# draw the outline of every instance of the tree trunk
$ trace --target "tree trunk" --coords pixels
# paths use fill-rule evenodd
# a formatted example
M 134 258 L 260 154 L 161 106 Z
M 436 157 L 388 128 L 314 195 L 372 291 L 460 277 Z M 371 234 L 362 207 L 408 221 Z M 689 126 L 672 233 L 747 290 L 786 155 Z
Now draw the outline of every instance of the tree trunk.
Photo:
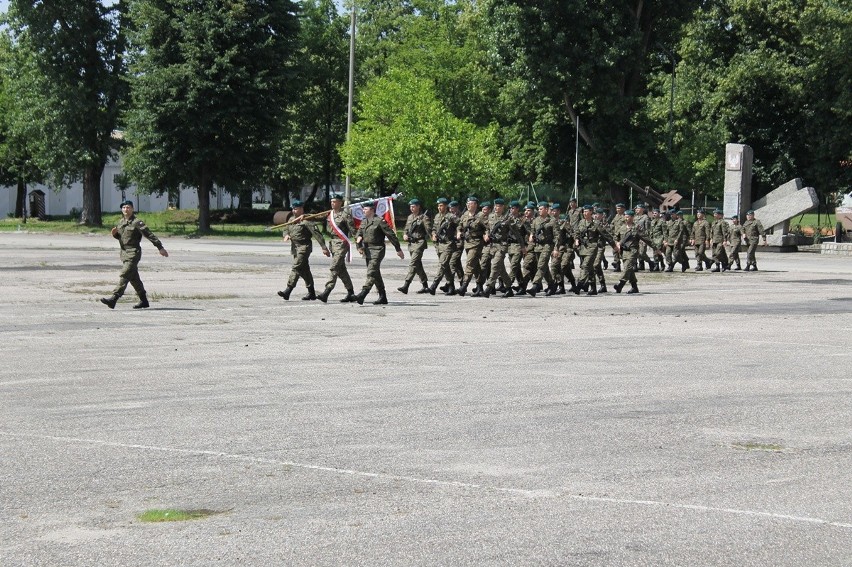
M 210 196 L 213 186 L 213 182 L 208 165 L 202 165 L 201 174 L 198 189 L 198 233 L 205 234 L 210 232 Z
M 84 172 L 83 179 L 83 209 L 81 214 L 80 223 L 89 226 L 102 226 L 101 196 L 100 191 L 101 179 L 105 166 L 105 162 L 100 162 L 97 164 L 87 166 Z
M 26 204 L 27 185 L 20 176 L 17 183 L 17 192 L 15 212 L 15 217 L 22 218 L 26 222 L 25 208 Z

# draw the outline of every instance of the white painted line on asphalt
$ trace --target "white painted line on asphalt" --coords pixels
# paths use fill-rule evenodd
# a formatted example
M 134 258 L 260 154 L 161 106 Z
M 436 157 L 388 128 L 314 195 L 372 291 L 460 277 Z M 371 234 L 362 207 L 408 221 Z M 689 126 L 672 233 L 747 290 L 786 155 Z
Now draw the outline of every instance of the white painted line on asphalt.
M 377 473 L 257 457 L 213 451 L 194 449 L 186 449 L 114 442 L 100 440 L 33 434 L 23 434 L 0 432 L 0 435 L 11 438 L 23 438 L 94 445 L 148 451 L 223 458 L 232 460 L 297 468 L 343 475 L 431 485 L 507 493 L 532 498 L 547 498 L 564 497 L 579 501 L 648 506 L 766 518 L 801 523 L 817 524 L 848 529 L 852 529 L 852 523 L 832 521 L 826 519 L 769 512 L 661 501 L 589 496 L 567 493 L 569 489 L 551 490 L 535 490 L 495 487 L 460 481 L 452 481 L 382 473 Z

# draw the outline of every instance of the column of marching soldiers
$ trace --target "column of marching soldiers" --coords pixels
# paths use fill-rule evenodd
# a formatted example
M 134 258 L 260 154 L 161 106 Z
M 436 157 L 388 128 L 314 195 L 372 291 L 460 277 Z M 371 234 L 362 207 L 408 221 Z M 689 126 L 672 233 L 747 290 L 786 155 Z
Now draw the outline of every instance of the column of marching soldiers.
M 459 203 L 442 197 L 435 204 L 437 210 L 430 219 L 419 199 L 409 200 L 410 212 L 402 234 L 410 255 L 408 274 L 398 291 L 406 295 L 416 277 L 422 286 L 416 293 L 435 295 L 439 289 L 447 296 L 500 297 L 572 294 L 595 295 L 608 292 L 605 274 L 609 263 L 604 253 L 607 245 L 613 249 L 613 271 L 621 274 L 613 289 L 618 293 L 628 286 L 627 294 L 638 293 L 636 271 L 673 272 L 678 263 L 684 272 L 690 268 L 686 247 L 694 246 L 697 271 L 723 272 L 730 269 L 741 270 L 740 248 L 746 246 L 746 271 L 757 271 L 755 251 L 760 239 L 766 244 L 765 229 L 750 210 L 742 226 L 736 214 L 725 220 L 722 211 L 715 209 L 711 223 L 699 209 L 691 229 L 678 209 L 662 211 L 639 204 L 631 211 L 619 202 L 611 219 L 607 210 L 595 205 L 578 206 L 573 198 L 564 213 L 560 204 L 543 201 L 523 204 L 515 200 L 507 203 L 501 197 L 481 204 L 476 196 L 469 196 L 461 213 Z M 358 230 L 340 195 L 333 195 L 327 222 L 331 239 L 328 246 L 314 222 L 301 218 L 304 214 L 303 203 L 295 201 L 291 204 L 296 221 L 284 228 L 284 238 L 292 243 L 293 265 L 286 289 L 277 294 L 287 300 L 301 277 L 309 292 L 302 299 L 327 301 L 339 278 L 348 292 L 341 301 L 362 303 L 375 285 L 378 297 L 374 304 L 387 304 L 387 292 L 379 269 L 385 253 L 385 238 L 393 245 L 399 258 L 403 258 L 402 245 L 393 229 L 375 212 L 375 203 L 363 203 L 364 218 Z M 331 257 L 330 277 L 321 293 L 316 293 L 308 262 L 312 239 L 319 243 L 324 254 Z M 366 281 L 357 295 L 346 267 L 349 240 L 367 262 Z M 433 242 L 439 261 L 438 272 L 430 282 L 421 259 L 429 241 Z M 574 277 L 575 260 L 579 260 L 579 274 Z

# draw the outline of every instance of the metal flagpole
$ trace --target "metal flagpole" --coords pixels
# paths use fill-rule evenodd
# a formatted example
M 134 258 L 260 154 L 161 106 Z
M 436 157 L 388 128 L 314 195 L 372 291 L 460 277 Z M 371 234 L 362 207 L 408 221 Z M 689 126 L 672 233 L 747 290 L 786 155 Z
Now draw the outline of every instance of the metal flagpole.
M 349 64 L 348 105 L 346 138 L 347 142 L 350 140 L 353 112 L 354 73 L 355 53 L 356 14 L 355 0 L 353 0 L 351 15 L 350 57 Z M 345 188 L 344 203 L 351 203 L 351 193 L 350 176 L 347 171 L 345 182 Z
M 579 144 L 579 122 L 580 118 L 577 114 L 576 121 L 575 148 L 575 164 L 574 185 L 574 189 L 573 198 L 578 201 L 578 166 Z

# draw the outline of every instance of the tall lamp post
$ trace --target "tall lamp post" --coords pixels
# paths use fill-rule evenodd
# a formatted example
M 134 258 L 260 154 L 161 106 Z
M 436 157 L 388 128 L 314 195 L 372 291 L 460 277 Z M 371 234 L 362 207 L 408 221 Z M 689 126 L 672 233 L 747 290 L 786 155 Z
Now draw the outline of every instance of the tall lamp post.
M 351 131 L 353 112 L 354 73 L 355 51 L 356 15 L 356 9 L 354 0 L 353 0 L 352 5 L 350 28 L 351 28 L 350 41 L 349 75 L 348 80 L 348 103 L 347 120 L 346 141 L 349 142 Z M 347 170 L 345 181 L 345 193 L 344 198 L 347 205 L 351 202 L 351 193 L 350 176 Z

